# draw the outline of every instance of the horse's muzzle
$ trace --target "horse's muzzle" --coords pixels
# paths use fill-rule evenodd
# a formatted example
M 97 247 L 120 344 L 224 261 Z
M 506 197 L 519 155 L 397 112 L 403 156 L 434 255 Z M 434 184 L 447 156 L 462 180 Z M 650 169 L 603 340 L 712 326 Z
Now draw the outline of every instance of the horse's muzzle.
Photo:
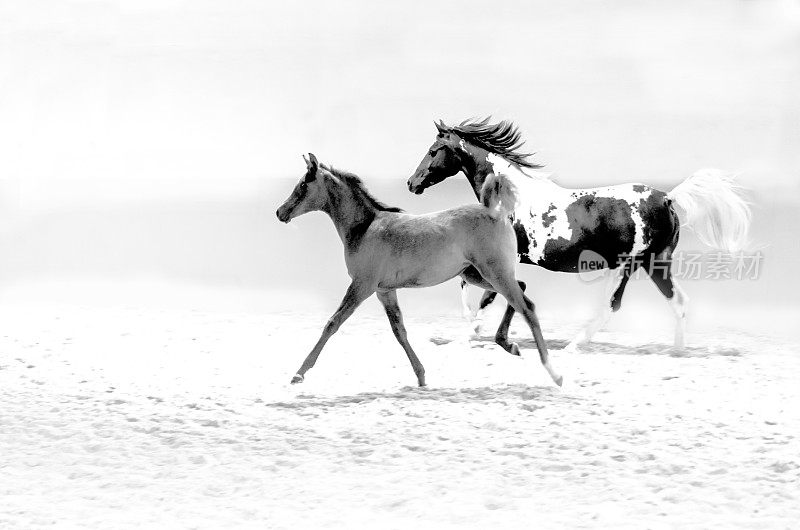
M 419 185 L 415 185 L 410 179 L 407 184 L 408 186 L 409 191 L 417 195 L 419 195 L 423 193 L 424 189 L 423 187 Z
M 279 207 L 276 211 L 276 215 L 279 221 L 283 222 L 284 223 L 288 223 L 290 220 L 290 215 L 288 209 L 280 208 Z

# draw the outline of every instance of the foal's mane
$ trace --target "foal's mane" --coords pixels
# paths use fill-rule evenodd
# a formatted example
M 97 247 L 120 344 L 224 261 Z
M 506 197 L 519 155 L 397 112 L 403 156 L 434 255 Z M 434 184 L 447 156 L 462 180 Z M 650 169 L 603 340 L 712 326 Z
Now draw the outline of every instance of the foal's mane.
M 522 153 L 518 151 L 524 144 L 517 126 L 512 121 L 502 120 L 497 123 L 490 123 L 491 117 L 487 117 L 482 120 L 474 119 L 462 121 L 459 125 L 448 126 L 441 120 L 436 125 L 439 132 L 453 132 L 462 138 L 487 150 L 502 156 L 512 163 L 525 168 L 539 169 L 543 167 L 528 160 L 534 153 Z
M 354 195 L 364 201 L 373 208 L 380 211 L 393 212 L 404 212 L 401 208 L 389 206 L 375 198 L 366 188 L 362 180 L 356 175 L 346 171 L 340 170 L 325 164 L 321 164 L 322 167 L 344 182 L 354 193 Z

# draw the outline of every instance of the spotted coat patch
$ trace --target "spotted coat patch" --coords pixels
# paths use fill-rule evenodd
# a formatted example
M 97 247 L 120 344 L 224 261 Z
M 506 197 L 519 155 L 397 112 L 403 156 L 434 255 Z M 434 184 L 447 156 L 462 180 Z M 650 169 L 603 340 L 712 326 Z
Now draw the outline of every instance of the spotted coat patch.
M 513 217 L 521 261 L 542 266 L 551 270 L 577 272 L 578 258 L 582 250 L 591 250 L 603 256 L 612 267 L 616 266 L 620 254 L 629 255 L 640 255 L 647 252 L 661 252 L 676 230 L 675 218 L 670 212 L 670 206 L 664 193 L 642 184 L 629 184 L 587 189 L 565 189 L 545 177 L 529 171 L 524 172 L 501 158 L 490 154 L 488 158 L 495 171 L 505 175 L 516 185 L 520 199 Z

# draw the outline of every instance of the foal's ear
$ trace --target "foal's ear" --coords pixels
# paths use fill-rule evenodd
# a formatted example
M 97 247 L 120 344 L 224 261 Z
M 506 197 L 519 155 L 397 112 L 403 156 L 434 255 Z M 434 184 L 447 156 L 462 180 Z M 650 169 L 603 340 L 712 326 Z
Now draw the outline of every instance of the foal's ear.
M 303 157 L 303 158 L 306 163 L 308 169 L 312 169 L 316 170 L 318 166 L 318 161 L 316 157 L 313 153 L 309 153 L 307 158 L 305 154 L 301 156 Z
M 306 163 L 307 167 L 307 172 L 305 178 L 306 181 L 310 181 L 314 179 L 316 175 L 318 167 L 318 161 L 316 157 L 310 152 L 308 158 L 303 154 L 303 158 Z

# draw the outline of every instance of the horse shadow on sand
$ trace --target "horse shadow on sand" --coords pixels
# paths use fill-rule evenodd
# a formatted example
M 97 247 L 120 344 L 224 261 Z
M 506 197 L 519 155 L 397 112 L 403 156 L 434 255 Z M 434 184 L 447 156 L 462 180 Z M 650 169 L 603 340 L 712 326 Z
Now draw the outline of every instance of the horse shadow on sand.
M 668 344 L 654 342 L 635 345 L 624 345 L 607 342 L 592 341 L 591 343 L 583 345 L 578 348 L 578 354 L 605 354 L 628 355 L 640 355 L 644 356 L 657 355 L 679 358 L 703 358 L 720 356 L 727 357 L 737 357 L 742 356 L 746 353 L 744 349 L 733 347 L 721 347 L 705 345 L 684 347 L 682 350 Z M 496 345 L 493 337 L 484 336 L 470 338 L 470 344 L 471 348 L 488 348 Z M 516 342 L 522 351 L 529 350 L 537 351 L 535 341 L 531 338 L 523 338 L 513 337 L 509 339 Z M 549 350 L 557 351 L 563 349 L 568 345 L 569 341 L 560 339 L 550 339 L 545 341 Z M 430 341 L 438 345 L 445 345 L 453 340 L 439 337 L 432 337 Z
M 523 409 L 532 410 L 543 407 L 542 403 L 569 400 L 576 398 L 562 394 L 560 390 L 547 386 L 531 386 L 523 384 L 502 384 L 470 388 L 404 387 L 394 391 L 369 391 L 350 395 L 330 396 L 322 396 L 299 393 L 294 400 L 264 403 L 267 408 L 288 409 L 327 408 L 332 407 L 369 404 L 381 400 L 391 403 L 403 402 L 408 403 L 429 401 L 459 403 L 492 402 L 520 402 Z

